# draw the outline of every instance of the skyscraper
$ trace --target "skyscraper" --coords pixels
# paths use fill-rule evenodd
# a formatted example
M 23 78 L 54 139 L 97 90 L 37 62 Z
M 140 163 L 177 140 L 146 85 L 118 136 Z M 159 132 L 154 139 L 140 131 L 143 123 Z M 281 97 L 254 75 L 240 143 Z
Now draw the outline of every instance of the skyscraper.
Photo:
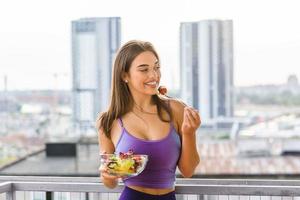
M 72 22 L 72 55 L 73 77 L 73 112 L 74 110 L 73 118 L 75 126 L 79 128 L 81 131 L 94 127 L 95 120 L 99 112 L 104 111 L 108 105 L 111 85 L 111 77 L 113 61 L 116 52 L 120 45 L 120 17 L 110 17 L 108 18 L 85 18 L 73 21 Z
M 233 117 L 233 32 L 233 25 L 232 20 L 204 20 L 197 22 L 189 22 L 181 23 L 180 30 L 180 61 L 181 83 L 181 94 L 183 99 L 190 105 L 199 110 L 204 123 L 219 118 Z

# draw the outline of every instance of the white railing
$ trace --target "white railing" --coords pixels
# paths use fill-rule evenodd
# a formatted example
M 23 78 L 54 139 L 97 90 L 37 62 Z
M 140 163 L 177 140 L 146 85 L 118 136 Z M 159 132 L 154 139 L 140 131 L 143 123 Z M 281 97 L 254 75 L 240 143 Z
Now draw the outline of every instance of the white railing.
M 29 177 L 7 176 L 0 176 L 0 200 L 88 200 L 117 199 L 124 186 L 121 184 L 113 190 L 106 188 L 103 183 L 99 182 L 99 178 L 83 177 Z M 177 179 L 176 184 L 176 192 L 178 200 L 191 200 L 195 199 L 208 200 L 300 200 L 300 181 L 296 180 L 249 180 L 235 179 L 231 180 L 227 179 Z

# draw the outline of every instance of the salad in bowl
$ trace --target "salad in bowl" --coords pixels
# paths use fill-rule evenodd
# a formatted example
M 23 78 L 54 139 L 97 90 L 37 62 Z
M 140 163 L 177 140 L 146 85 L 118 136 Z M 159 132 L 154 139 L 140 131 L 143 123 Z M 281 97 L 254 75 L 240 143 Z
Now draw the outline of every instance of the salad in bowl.
M 135 176 L 136 176 L 142 172 L 145 168 L 146 164 L 148 160 L 148 156 L 144 155 L 134 154 L 132 150 L 129 150 L 129 151 L 125 153 L 121 152 L 118 154 L 100 154 L 100 170 L 104 170 L 108 172 L 111 175 L 122 176 L 120 177 L 127 178 Z

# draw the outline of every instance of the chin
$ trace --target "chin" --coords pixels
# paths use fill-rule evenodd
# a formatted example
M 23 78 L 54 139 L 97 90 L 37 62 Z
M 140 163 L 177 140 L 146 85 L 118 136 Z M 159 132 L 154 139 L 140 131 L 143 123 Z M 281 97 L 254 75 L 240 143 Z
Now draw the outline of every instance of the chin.
M 145 94 L 153 96 L 151 95 L 154 95 L 158 93 L 155 91 L 151 92 L 145 92 Z

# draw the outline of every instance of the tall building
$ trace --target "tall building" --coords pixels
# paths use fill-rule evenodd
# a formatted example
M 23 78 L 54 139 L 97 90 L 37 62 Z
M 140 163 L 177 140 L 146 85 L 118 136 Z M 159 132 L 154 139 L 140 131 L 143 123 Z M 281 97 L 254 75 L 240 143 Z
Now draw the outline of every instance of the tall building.
M 85 18 L 73 21 L 72 22 L 72 51 L 73 85 L 73 109 L 74 113 L 73 115 L 74 125 L 82 132 L 94 127 L 95 120 L 99 112 L 103 111 L 108 107 L 111 84 L 111 77 L 113 61 L 116 52 L 120 45 L 121 36 L 120 17 L 110 17 L 108 18 Z
M 234 99 L 233 90 L 233 24 L 232 20 L 204 20 L 197 22 L 189 22 L 181 23 L 180 30 L 180 57 L 181 87 L 182 97 L 187 103 L 200 111 L 203 123 L 215 120 L 219 118 L 228 118 L 233 117 L 233 97 Z

